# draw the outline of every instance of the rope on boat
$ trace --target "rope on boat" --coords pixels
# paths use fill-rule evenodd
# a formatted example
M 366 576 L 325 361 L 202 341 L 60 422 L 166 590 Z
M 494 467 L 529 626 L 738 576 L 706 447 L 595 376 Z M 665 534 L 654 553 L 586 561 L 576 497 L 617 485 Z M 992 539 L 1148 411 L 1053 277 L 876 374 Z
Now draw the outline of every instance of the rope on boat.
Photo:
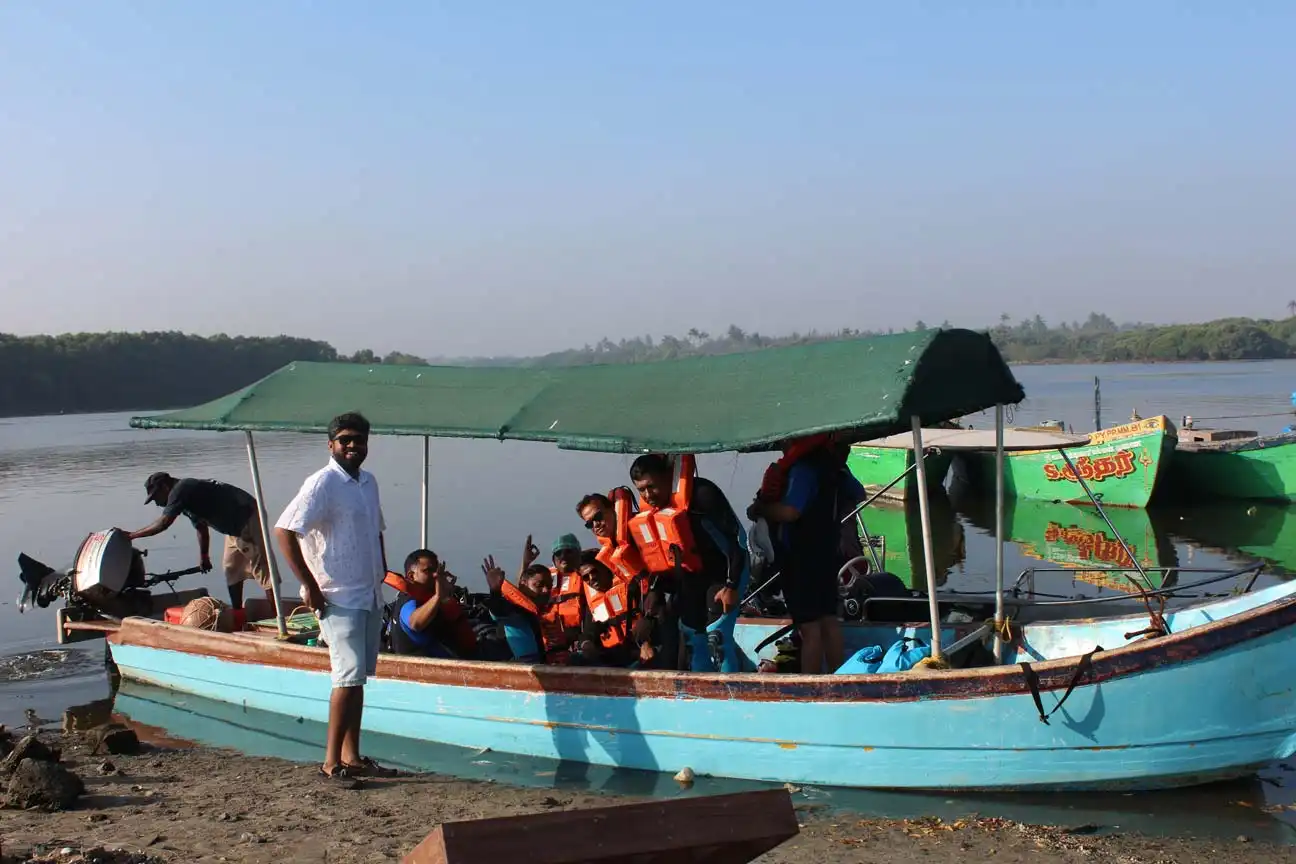
M 934 670 L 947 670 L 951 668 L 945 659 L 927 656 L 922 658 L 915 664 L 915 668 L 919 667 Z
M 1001 641 L 1010 644 L 1015 641 L 1015 634 L 1013 628 L 1013 622 L 1011 616 L 1006 616 L 1001 624 L 993 619 L 988 619 L 984 622 Z

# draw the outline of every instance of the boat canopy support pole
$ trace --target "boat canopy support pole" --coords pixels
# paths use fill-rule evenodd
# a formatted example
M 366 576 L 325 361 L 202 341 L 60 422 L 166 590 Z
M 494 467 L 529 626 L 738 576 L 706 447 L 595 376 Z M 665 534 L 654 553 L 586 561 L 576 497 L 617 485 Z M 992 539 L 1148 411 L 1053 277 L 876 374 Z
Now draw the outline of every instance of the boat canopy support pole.
M 920 456 L 915 460 L 926 576 L 931 624 L 931 658 L 936 661 L 942 659 L 939 603 L 937 592 L 930 509 L 928 493 L 925 459 L 921 457 L 923 453 L 921 418 L 915 414 L 912 418 L 912 428 L 914 452 Z
M 996 548 L 996 559 L 995 626 L 994 656 L 997 663 L 1002 663 L 1004 646 L 1002 635 L 1005 629 L 1004 590 L 1005 497 L 1004 410 L 1002 403 L 995 407 L 996 435 L 996 508 L 995 512 Z
M 1124 552 L 1142 580 L 1142 588 L 1149 591 L 1154 589 L 1145 569 L 1141 566 L 1134 552 L 1109 518 L 1098 497 L 1093 492 L 1076 467 L 1064 448 L 1057 449 L 1069 469 L 1109 529 L 1120 544 Z
M 265 505 L 265 501 L 252 431 L 245 431 L 246 444 L 253 484 L 253 488 L 258 514 L 267 566 L 270 576 L 271 598 L 274 606 L 277 630 L 280 638 L 287 638 L 288 634 L 282 607 L 280 601 L 280 578 L 273 547 L 273 539 Z
M 429 515 L 429 436 L 422 436 L 422 464 L 421 495 L 420 549 L 428 549 Z

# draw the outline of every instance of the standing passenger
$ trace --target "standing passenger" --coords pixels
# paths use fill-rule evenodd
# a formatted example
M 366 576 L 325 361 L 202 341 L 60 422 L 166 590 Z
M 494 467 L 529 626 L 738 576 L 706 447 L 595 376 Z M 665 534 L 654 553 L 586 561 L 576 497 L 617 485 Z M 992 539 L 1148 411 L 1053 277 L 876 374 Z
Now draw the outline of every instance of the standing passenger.
M 273 529 L 283 553 L 302 585 L 302 599 L 316 614 L 330 657 L 332 683 L 325 760 L 319 772 L 326 777 L 347 779 L 362 774 L 390 775 L 394 773 L 360 754 L 360 735 L 366 677 L 375 674 L 381 640 L 382 614 L 381 587 L 387 567 L 382 533 L 385 528 L 376 478 L 360 468 L 366 457 L 370 424 L 360 413 L 346 413 L 333 418 L 328 429 L 330 463 L 307 478 Z
M 650 574 L 673 576 L 678 600 L 680 630 L 690 649 L 692 671 L 741 672 L 739 657 L 733 639 L 740 598 L 749 576 L 745 532 L 723 493 L 715 483 L 696 476 L 694 456 L 678 455 L 674 465 L 664 455 L 650 454 L 637 458 L 629 471 L 644 508 L 630 520 L 630 533 Z
M 861 499 L 865 492 L 846 466 L 846 449 L 827 437 L 810 442 L 792 442 L 784 448 L 795 459 L 787 473 L 786 489 L 780 489 L 781 483 L 770 484 L 775 494 L 758 496 L 746 513 L 753 520 L 763 518 L 771 524 L 779 577 L 788 611 L 801 636 L 801 670 L 804 675 L 835 671 L 844 660 L 843 636 L 838 613 L 838 571 L 843 563 L 840 513 L 850 510 L 845 505 Z

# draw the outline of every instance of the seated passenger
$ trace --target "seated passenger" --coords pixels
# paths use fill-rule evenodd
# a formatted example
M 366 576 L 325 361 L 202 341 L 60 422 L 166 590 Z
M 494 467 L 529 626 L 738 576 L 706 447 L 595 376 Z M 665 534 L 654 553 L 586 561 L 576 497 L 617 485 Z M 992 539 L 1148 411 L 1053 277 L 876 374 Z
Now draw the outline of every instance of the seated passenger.
M 473 624 L 467 617 L 454 589 L 455 579 L 432 550 L 420 549 L 410 553 L 404 563 L 405 577 L 389 572 L 383 581 L 399 591 L 395 601 L 388 606 L 391 650 L 398 654 L 448 658 L 471 658 L 475 656 L 477 639 Z
M 585 608 L 580 571 L 582 552 L 578 539 L 571 533 L 560 536 L 553 544 L 551 550 L 553 566 L 550 570 L 553 582 L 552 597 L 556 612 L 567 629 L 579 630 L 584 618 Z
M 594 534 L 600 545 L 593 557 L 611 570 L 617 580 L 630 581 L 646 576 L 647 570 L 638 549 L 632 540 L 629 522 L 633 515 L 634 495 L 628 488 L 620 487 L 608 494 L 589 493 L 576 504 L 576 511 L 587 529 Z M 656 573 L 636 590 L 648 589 L 632 627 L 639 653 L 640 668 L 674 668 L 678 667 L 679 645 L 678 614 L 669 600 L 666 589 L 671 586 L 671 573 L 660 579 Z
M 491 555 L 483 562 L 483 569 L 493 600 L 497 605 L 497 615 L 508 630 L 509 624 L 503 619 L 524 620 L 529 628 L 540 636 L 540 644 L 534 652 L 544 659 L 535 661 L 562 665 L 570 662 L 572 649 L 580 637 L 580 622 L 569 627 L 552 595 L 552 578 L 549 568 L 534 563 L 538 551 L 528 535 L 516 587 L 506 580 L 503 570 L 497 567 Z
M 594 560 L 582 564 L 581 571 L 587 610 L 579 651 L 585 664 L 623 667 L 639 660 L 650 662 L 655 656 L 651 643 L 646 641 L 642 650 L 634 627 L 642 612 L 641 579 L 624 580 L 616 578 L 611 570 L 601 562 Z

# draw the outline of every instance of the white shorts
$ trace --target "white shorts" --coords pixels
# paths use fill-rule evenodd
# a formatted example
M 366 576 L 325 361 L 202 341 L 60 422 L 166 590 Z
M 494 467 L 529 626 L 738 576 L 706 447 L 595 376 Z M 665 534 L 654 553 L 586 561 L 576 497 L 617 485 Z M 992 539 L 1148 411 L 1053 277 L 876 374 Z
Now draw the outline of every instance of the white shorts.
M 333 688 L 363 687 L 368 676 L 375 675 L 381 641 L 382 611 L 349 609 L 335 606 L 325 606 L 324 615 L 319 619 L 321 633 L 329 652 Z

